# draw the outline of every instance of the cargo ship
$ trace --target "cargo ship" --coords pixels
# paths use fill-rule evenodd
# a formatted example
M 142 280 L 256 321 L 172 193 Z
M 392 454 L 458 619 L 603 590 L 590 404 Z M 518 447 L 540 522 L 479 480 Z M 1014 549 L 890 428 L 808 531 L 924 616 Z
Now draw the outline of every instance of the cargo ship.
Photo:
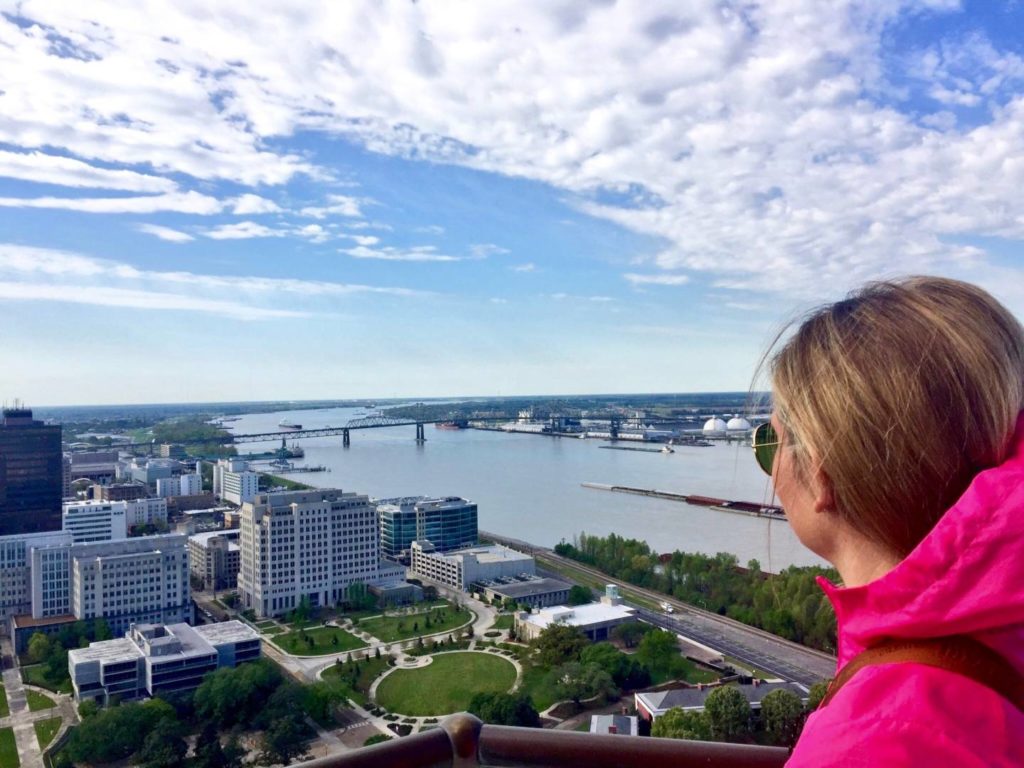
M 298 423 L 291 421 L 287 419 L 282 419 L 278 425 L 279 429 L 300 430 L 302 429 L 302 425 Z

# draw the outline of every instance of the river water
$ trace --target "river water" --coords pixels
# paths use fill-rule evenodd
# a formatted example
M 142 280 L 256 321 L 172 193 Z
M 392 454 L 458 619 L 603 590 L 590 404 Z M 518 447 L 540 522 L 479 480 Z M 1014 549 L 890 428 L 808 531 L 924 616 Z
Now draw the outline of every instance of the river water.
M 416 445 L 414 426 L 352 431 L 350 448 L 342 448 L 341 436 L 301 440 L 306 456 L 295 465 L 327 466 L 330 472 L 288 474 L 287 478 L 319 487 L 335 487 L 379 497 L 414 495 L 462 496 L 478 503 L 480 529 L 550 547 L 584 532 L 597 535 L 618 534 L 645 540 L 657 551 L 730 552 L 743 564 L 756 557 L 763 570 L 778 571 L 790 565 L 824 564 L 822 560 L 801 546 L 786 522 L 723 512 L 677 502 L 585 488 L 583 482 L 623 485 L 762 503 L 774 503 L 769 479 L 757 468 L 749 447 L 735 442 L 706 448 L 677 446 L 672 454 L 601 449 L 608 442 L 475 430 L 447 431 L 426 425 L 426 444 Z M 364 413 L 361 409 L 335 408 L 245 415 L 225 426 L 237 434 L 273 432 L 284 417 L 307 428 L 337 427 Z M 239 444 L 239 453 L 257 452 L 280 446 L 278 442 Z

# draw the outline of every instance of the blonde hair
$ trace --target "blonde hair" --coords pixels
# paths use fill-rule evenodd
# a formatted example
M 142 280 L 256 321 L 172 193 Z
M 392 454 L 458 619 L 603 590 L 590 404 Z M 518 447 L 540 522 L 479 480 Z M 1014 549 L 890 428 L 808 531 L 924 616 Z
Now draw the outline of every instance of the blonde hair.
M 955 280 L 931 277 L 912 277 L 901 280 L 871 283 L 838 302 L 813 311 L 771 360 L 774 404 L 794 443 L 799 473 L 821 469 L 832 483 L 836 511 L 856 530 L 903 558 L 916 546 L 957 499 L 978 472 L 1005 460 L 1018 415 L 1024 406 L 1024 329 L 1011 313 L 981 288 Z

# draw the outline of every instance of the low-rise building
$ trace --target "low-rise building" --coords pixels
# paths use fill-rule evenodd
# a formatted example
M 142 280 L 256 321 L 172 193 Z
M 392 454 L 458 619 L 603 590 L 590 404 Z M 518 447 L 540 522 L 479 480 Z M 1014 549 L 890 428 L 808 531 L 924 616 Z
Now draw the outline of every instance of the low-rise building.
M 216 497 L 238 506 L 253 501 L 258 493 L 258 473 L 251 471 L 247 461 L 237 458 L 219 459 L 213 467 L 213 492 Z
M 590 726 L 590 733 L 629 735 L 635 736 L 639 735 L 638 724 L 638 717 L 618 714 L 592 715 Z
M 612 605 L 604 603 L 592 603 L 573 607 L 563 606 L 556 606 L 540 609 L 531 613 L 524 612 L 517 615 L 515 620 L 518 636 L 525 641 L 533 640 L 547 627 L 557 624 L 564 624 L 578 628 L 593 642 L 608 640 L 612 628 L 636 619 L 636 609 L 621 605 Z
M 250 627 L 238 620 L 193 627 L 183 623 L 165 625 L 141 624 L 130 627 L 125 637 L 91 643 L 88 648 L 75 649 L 68 651 L 68 665 L 76 701 L 92 700 L 102 705 L 107 704 L 112 696 L 127 700 L 195 689 L 202 681 L 203 676 L 216 669 L 258 659 L 261 652 L 259 635 Z
M 502 578 L 530 576 L 535 574 L 535 561 L 531 556 L 500 545 L 478 546 L 446 553 L 438 552 L 430 541 L 414 541 L 411 546 L 411 569 L 416 575 L 459 590 L 467 590 L 473 582 L 494 581 Z
M 117 483 L 109 485 L 93 485 L 91 489 L 93 499 L 103 501 L 129 501 L 148 497 L 148 489 L 144 483 L 130 482 L 128 483 Z
M 126 502 L 106 502 L 94 501 L 83 501 L 65 502 L 62 507 L 62 530 L 71 533 L 74 542 L 78 543 L 117 540 L 127 538 L 128 528 L 126 521 Z
M 703 711 L 708 695 L 722 685 L 714 683 L 661 691 L 639 692 L 634 695 L 638 717 L 652 721 L 674 707 L 690 711 Z M 734 686 L 745 696 L 753 711 L 760 710 L 762 700 L 770 692 L 781 689 L 788 690 L 798 696 L 803 704 L 807 704 L 808 690 L 797 683 L 778 680 L 767 681 L 754 679 Z
M 167 524 L 168 516 L 168 504 L 166 498 L 148 497 L 126 501 L 126 522 L 130 533 L 133 527 L 145 525 L 153 525 L 161 528 Z
M 510 599 L 519 605 L 531 608 L 538 608 L 566 604 L 571 587 L 569 583 L 554 578 L 531 578 L 529 579 L 506 579 L 499 581 L 488 581 L 478 585 L 479 590 L 487 600 L 493 603 Z
M 202 493 L 202 480 L 199 474 L 184 474 L 174 477 L 156 479 L 156 496 L 164 498 L 197 495 Z
M 193 534 L 188 539 L 189 555 L 189 566 L 191 574 L 202 582 L 204 590 L 215 590 L 236 588 L 240 564 L 239 529 L 225 530 L 224 529 Z

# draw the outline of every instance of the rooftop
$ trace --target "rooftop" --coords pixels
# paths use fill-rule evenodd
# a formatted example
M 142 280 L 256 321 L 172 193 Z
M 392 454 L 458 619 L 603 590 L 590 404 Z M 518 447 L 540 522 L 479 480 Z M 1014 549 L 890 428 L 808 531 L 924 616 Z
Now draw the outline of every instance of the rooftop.
M 558 591 L 569 590 L 571 585 L 566 582 L 551 578 L 541 578 L 511 583 L 487 583 L 487 588 L 507 597 L 516 598 Z
M 217 537 L 224 537 L 230 540 L 237 540 L 240 534 L 240 529 L 217 529 L 193 534 L 189 536 L 189 540 L 197 543 L 201 546 L 208 547 L 210 539 Z
M 481 563 L 496 562 L 514 560 L 533 560 L 532 556 L 517 551 L 500 545 L 482 545 L 457 550 L 448 554 L 455 556 L 473 556 Z
M 556 606 L 542 609 L 535 613 L 529 615 L 526 620 L 532 624 L 545 628 L 552 624 L 561 623 L 573 626 L 583 626 L 613 620 L 632 618 L 635 614 L 635 609 L 619 605 L 615 606 L 602 603 L 591 603 L 574 607 Z
M 259 636 L 257 632 L 243 622 L 237 620 L 194 626 L 194 631 L 208 642 L 214 646 L 229 643 L 245 642 L 251 640 L 258 640 Z
M 684 688 L 635 694 L 650 709 L 661 711 L 676 707 L 687 709 L 703 709 L 707 697 L 719 686 L 711 685 L 699 687 Z M 759 706 L 762 699 L 770 692 L 780 689 L 789 690 L 802 699 L 806 698 L 807 690 L 795 683 L 782 681 L 770 681 L 757 684 L 743 684 L 734 686 L 740 690 L 751 704 Z
M 119 638 L 103 641 L 93 642 L 87 647 L 68 650 L 68 657 L 72 663 L 77 663 L 93 661 L 112 661 L 120 659 L 127 660 L 142 657 L 143 653 L 132 641 L 126 638 Z

